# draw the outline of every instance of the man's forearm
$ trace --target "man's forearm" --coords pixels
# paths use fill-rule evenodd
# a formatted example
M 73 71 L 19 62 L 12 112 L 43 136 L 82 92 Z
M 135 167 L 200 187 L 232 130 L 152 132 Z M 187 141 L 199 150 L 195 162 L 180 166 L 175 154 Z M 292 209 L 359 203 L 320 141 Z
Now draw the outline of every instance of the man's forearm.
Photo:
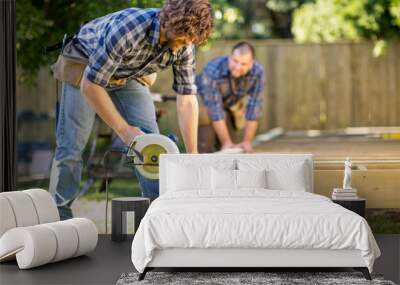
M 83 97 L 84 95 L 89 104 L 102 119 L 121 137 L 121 135 L 125 129 L 129 127 L 128 123 L 124 119 L 120 114 L 113 103 L 110 97 L 104 88 L 84 78 L 81 84 L 81 90 Z
M 243 142 L 251 144 L 255 136 L 257 129 L 258 125 L 258 121 L 246 121 L 246 123 L 244 133 Z
M 213 121 L 212 124 L 214 129 L 222 146 L 232 144 L 232 142 L 228 129 L 225 119 L 221 119 L 223 120 Z
M 184 142 L 187 153 L 196 153 L 198 152 L 197 148 L 198 122 L 199 111 L 198 107 L 198 103 L 196 95 L 178 95 L 177 100 L 178 122 Z

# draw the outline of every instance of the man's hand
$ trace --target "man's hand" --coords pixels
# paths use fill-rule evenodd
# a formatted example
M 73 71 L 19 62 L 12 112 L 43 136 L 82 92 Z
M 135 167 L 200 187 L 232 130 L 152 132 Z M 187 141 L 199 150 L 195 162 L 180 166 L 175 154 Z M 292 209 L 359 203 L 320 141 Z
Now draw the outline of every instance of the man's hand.
M 198 153 L 197 145 L 198 125 L 198 120 L 199 112 L 198 103 L 196 95 L 177 95 L 177 105 L 178 121 L 181 132 L 184 142 L 187 153 Z
M 243 141 L 242 143 L 236 145 L 236 147 L 242 148 L 244 153 L 253 153 L 254 151 L 252 147 L 252 146 L 251 142 L 247 142 Z
M 139 135 L 143 135 L 144 134 L 139 128 L 134 126 L 128 125 L 127 127 L 119 132 L 118 135 L 125 144 L 129 146 L 135 137 Z
M 228 143 L 222 144 L 221 149 L 221 150 L 230 149 L 228 148 L 233 148 L 237 147 L 236 145 L 231 142 L 226 142 Z
M 255 136 L 258 125 L 258 121 L 247 121 L 246 123 L 243 140 L 242 143 L 241 143 L 236 146 L 242 148 L 245 153 L 250 153 L 254 152 L 254 151 L 252 147 L 252 142 Z
M 231 139 L 227 125 L 225 119 L 221 119 L 223 120 L 213 121 L 212 124 L 214 129 L 221 144 L 222 148 L 221 147 L 222 151 L 224 149 L 231 148 L 235 147 L 235 146 Z

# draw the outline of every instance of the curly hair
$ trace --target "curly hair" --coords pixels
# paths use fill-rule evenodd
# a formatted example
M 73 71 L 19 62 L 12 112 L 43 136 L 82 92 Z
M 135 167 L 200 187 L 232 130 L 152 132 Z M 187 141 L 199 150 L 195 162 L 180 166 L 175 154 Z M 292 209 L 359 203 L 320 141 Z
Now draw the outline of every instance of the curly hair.
M 193 44 L 200 44 L 206 41 L 212 31 L 213 25 L 213 21 L 212 8 L 208 0 L 167 0 L 160 12 L 160 22 L 162 26 L 166 31 L 171 33 L 176 36 L 185 36 L 189 38 L 193 41 Z

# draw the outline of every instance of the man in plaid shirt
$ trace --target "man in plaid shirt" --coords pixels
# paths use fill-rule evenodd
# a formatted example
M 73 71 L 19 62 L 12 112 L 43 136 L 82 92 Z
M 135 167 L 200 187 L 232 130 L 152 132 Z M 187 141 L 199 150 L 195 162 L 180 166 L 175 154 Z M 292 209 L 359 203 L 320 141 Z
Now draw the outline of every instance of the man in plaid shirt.
M 206 153 L 213 152 L 216 141 L 215 138 L 217 136 L 222 150 L 227 151 L 233 148 L 240 148 L 247 153 L 252 152 L 252 141 L 256 133 L 258 125 L 258 120 L 262 112 L 264 81 L 264 72 L 262 66 L 254 61 L 254 49 L 248 42 L 240 42 L 234 46 L 230 55 L 218 57 L 212 60 L 204 67 L 203 72 L 196 77 L 200 107 L 198 142 L 199 152 Z M 236 135 L 232 130 L 239 130 L 244 128 L 244 133 L 242 141 L 238 144 L 234 144 L 232 137 Z M 243 102 L 247 98 L 247 105 Z
M 125 144 L 129 145 L 135 136 L 142 134 L 141 128 L 148 129 L 155 133 L 159 132 L 156 121 L 154 105 L 148 88 L 140 83 L 143 76 L 154 74 L 172 65 L 174 76 L 173 88 L 177 93 L 177 105 L 178 119 L 186 150 L 190 153 L 197 153 L 197 137 L 198 107 L 196 98 L 194 45 L 204 42 L 210 34 L 213 23 L 211 6 L 207 0 L 167 0 L 162 9 L 126 9 L 91 21 L 83 26 L 73 40 L 74 46 L 89 59 L 79 88 L 70 84 L 63 82 L 57 125 L 56 140 L 57 144 L 51 172 L 49 189 L 54 196 L 62 219 L 72 218 L 72 212 L 70 206 L 79 193 L 82 165 L 82 153 L 88 140 L 92 128 L 96 113 L 111 127 Z M 153 198 L 158 197 L 158 181 L 147 179 L 137 173 L 143 196 Z

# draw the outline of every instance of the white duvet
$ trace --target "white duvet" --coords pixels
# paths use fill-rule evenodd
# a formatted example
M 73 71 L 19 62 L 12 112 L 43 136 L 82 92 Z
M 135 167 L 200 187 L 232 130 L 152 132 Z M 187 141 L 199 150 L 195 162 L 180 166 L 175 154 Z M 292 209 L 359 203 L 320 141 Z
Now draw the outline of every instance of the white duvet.
M 132 261 L 136 269 L 141 273 L 152 258 L 155 249 L 176 248 L 271 248 L 278 249 L 282 248 L 321 249 L 359 249 L 371 273 L 374 261 L 381 254 L 367 222 L 360 216 L 334 203 L 324 196 L 305 192 L 256 189 L 249 189 L 232 192 L 209 193 L 196 191 L 173 192 L 164 194 L 154 201 L 140 224 L 132 244 Z

